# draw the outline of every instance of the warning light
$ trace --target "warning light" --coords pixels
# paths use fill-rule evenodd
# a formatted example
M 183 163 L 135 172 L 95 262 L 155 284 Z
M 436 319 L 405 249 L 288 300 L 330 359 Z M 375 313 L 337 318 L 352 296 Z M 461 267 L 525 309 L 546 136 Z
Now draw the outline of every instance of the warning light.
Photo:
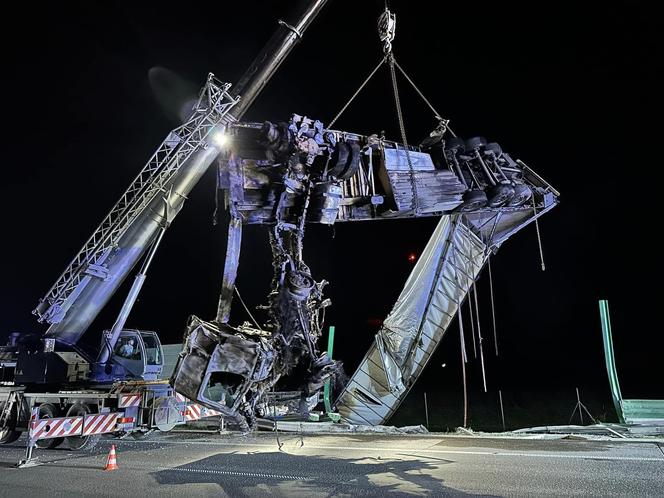
M 411 263 L 416 261 L 417 257 L 415 253 L 410 253 L 408 256 L 408 261 L 411 262 Z

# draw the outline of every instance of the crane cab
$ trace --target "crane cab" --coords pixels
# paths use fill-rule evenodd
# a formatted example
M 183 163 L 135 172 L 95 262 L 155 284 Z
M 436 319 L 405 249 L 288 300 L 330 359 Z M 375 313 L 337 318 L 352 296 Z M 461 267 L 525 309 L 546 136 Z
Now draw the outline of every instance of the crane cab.
M 149 380 L 156 380 L 161 378 L 163 367 L 163 352 L 160 340 L 156 332 L 131 329 L 126 329 L 121 332 L 112 354 L 111 363 L 123 367 L 131 377 L 138 379 Z

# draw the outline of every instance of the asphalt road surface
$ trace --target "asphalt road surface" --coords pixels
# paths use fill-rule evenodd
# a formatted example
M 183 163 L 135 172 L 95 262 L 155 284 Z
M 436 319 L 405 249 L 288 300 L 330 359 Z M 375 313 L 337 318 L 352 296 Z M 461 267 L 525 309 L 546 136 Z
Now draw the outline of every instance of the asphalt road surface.
M 123 496 L 127 497 L 170 496 L 372 496 L 395 495 L 460 496 L 664 496 L 664 445 L 652 442 L 642 443 L 609 441 L 496 439 L 441 436 L 328 435 L 324 436 L 281 434 L 279 447 L 274 434 L 264 433 L 251 436 L 172 433 L 168 435 L 153 435 L 143 440 L 101 440 L 97 448 L 88 452 L 72 452 L 66 449 L 36 450 L 41 466 L 19 469 L 13 467 L 24 454 L 23 440 L 0 447 L 0 496 L 68 496 Z M 111 442 L 116 443 L 119 471 L 103 472 Z

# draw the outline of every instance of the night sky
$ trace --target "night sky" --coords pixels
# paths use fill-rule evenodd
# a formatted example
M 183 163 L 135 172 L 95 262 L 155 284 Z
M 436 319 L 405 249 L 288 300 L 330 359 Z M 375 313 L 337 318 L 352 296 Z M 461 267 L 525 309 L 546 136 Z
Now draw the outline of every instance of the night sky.
M 650 9 L 638 2 L 603 3 L 598 7 L 564 3 L 482 6 L 474 2 L 391 1 L 398 18 L 394 49 L 396 58 L 461 137 L 485 136 L 528 164 L 561 192 L 561 205 L 540 220 L 546 271 L 541 271 L 534 225 L 511 238 L 492 260 L 500 357 L 494 359 L 487 273 L 478 284 L 490 390 L 581 388 L 608 397 L 597 301 L 603 297 L 610 302 L 618 366 L 624 397 L 664 397 L 662 357 L 664 342 L 659 316 L 659 216 L 662 127 L 657 109 L 662 85 L 656 41 L 663 33 Z M 151 68 L 164 66 L 199 88 L 211 70 L 223 81 L 236 82 L 288 10 L 289 2 L 222 2 L 166 5 L 162 2 L 73 2 L 18 6 L 2 31 L 4 116 L 1 309 L 0 337 L 14 331 L 31 332 L 42 330 L 30 312 L 174 125 L 156 99 L 147 76 Z M 337 326 L 335 353 L 352 373 L 394 302 L 412 266 L 407 255 L 423 250 L 437 219 L 312 226 L 305 237 L 305 257 L 316 278 L 330 280 L 327 295 L 334 301 L 326 322 Z M 244 119 L 284 121 L 294 112 L 329 122 L 382 56 L 374 25 L 384 2 L 331 0 Z M 215 312 L 225 246 L 225 219 L 213 227 L 215 174 L 212 168 L 193 192 L 162 245 L 128 325 L 158 331 L 164 343 L 179 342 L 190 313 L 210 320 Z M 336 126 L 366 134 L 384 131 L 395 140 L 399 136 L 387 69 L 382 69 Z M 254 225 L 245 229 L 237 286 L 250 307 L 264 303 L 272 272 L 266 230 Z M 458 331 L 454 325 L 423 375 L 421 385 L 458 391 L 460 374 Z M 400 85 L 409 140 L 416 144 L 436 125 L 431 113 L 402 79 Z M 110 327 L 124 295 L 120 295 L 101 315 L 85 339 L 93 345 L 102 329 Z M 248 317 L 235 302 L 232 321 L 239 324 Z M 469 364 L 473 385 L 478 386 L 478 360 Z

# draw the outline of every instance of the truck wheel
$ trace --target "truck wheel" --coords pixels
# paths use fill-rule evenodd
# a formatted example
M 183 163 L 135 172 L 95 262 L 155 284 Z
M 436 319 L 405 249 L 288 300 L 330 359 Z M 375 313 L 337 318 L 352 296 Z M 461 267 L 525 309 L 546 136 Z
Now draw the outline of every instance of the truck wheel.
M 515 193 L 514 197 L 506 205 L 512 207 L 517 207 L 523 205 L 532 198 L 533 193 L 530 187 L 524 184 L 516 184 L 514 187 Z
M 330 162 L 328 165 L 328 175 L 336 177 L 342 175 L 347 168 L 348 161 L 351 154 L 351 148 L 346 142 L 338 142 L 330 158 Z
M 515 193 L 514 189 L 511 185 L 505 184 L 497 184 L 489 190 L 489 201 L 488 205 L 491 207 L 498 207 L 510 201 L 514 197 Z
M 496 156 L 494 157 L 499 157 L 502 153 L 502 149 L 500 145 L 498 143 L 492 142 L 487 144 L 486 144 L 484 148 L 485 152 L 492 152 Z
M 474 137 L 467 139 L 465 142 L 465 151 L 472 151 L 478 149 L 483 146 L 486 145 L 487 141 L 484 137 Z
M 13 410 L 9 417 L 5 426 L 0 429 L 0 444 L 7 444 L 11 443 L 15 441 L 21 436 L 21 432 L 14 430 L 16 423 L 16 410 Z M 0 413 L 4 409 L 5 401 L 0 404 Z
M 445 149 L 461 154 L 465 151 L 465 144 L 464 140 L 458 137 L 451 137 L 445 140 Z
M 361 150 L 359 145 L 355 142 L 348 142 L 347 144 L 349 148 L 349 154 L 346 166 L 341 174 L 337 175 L 338 178 L 344 180 L 348 179 L 354 175 L 358 171 L 360 163 L 360 154 Z
M 73 450 L 88 450 L 92 449 L 96 446 L 100 439 L 100 435 L 93 435 L 89 436 L 70 436 L 66 438 L 69 447 Z M 68 409 L 66 416 L 69 417 L 85 416 L 93 412 L 88 405 L 81 403 L 75 403 Z
M 433 136 L 428 136 L 422 140 L 419 146 L 422 149 L 427 150 L 440 145 L 442 139 L 442 135 L 435 135 Z
M 55 405 L 50 403 L 44 403 L 39 406 L 39 419 L 49 419 L 56 418 L 60 416 L 60 412 L 59 408 Z M 37 441 L 36 447 L 42 449 L 51 449 L 55 448 L 64 442 L 64 438 L 52 438 L 50 439 L 45 439 Z
M 460 210 L 465 212 L 468 211 L 473 211 L 485 207 L 487 203 L 487 196 L 485 192 L 481 190 L 471 190 L 467 191 L 463 197 L 464 203 L 461 205 Z

